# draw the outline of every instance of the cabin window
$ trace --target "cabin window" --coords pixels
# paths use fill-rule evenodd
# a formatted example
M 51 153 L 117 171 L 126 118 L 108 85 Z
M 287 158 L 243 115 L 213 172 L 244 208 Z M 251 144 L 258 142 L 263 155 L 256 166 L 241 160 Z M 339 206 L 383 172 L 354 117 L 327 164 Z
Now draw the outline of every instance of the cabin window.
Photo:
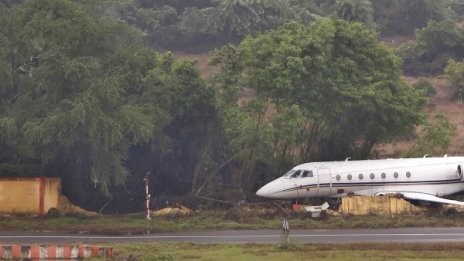
M 362 180 L 363 178 L 363 174 L 359 174 L 359 179 Z
M 394 178 L 398 178 L 398 176 L 399 176 L 397 172 L 394 172 Z
M 348 174 L 347 177 L 348 180 L 351 180 L 352 179 L 352 175 L 350 174 Z
M 381 174 L 382 179 L 385 179 L 386 178 L 386 174 L 384 173 Z
M 302 177 L 304 178 L 307 177 L 313 177 L 313 172 L 311 171 L 303 171 Z
M 340 181 L 341 177 L 340 175 L 336 175 L 336 180 L 339 181 Z
M 406 172 L 406 177 L 409 178 L 411 177 L 411 172 L 407 171 L 409 172 Z
M 374 179 L 375 177 L 374 173 L 371 173 L 370 175 L 370 179 Z
M 289 177 L 294 178 L 295 178 L 299 176 L 301 174 L 301 170 L 298 170 Z

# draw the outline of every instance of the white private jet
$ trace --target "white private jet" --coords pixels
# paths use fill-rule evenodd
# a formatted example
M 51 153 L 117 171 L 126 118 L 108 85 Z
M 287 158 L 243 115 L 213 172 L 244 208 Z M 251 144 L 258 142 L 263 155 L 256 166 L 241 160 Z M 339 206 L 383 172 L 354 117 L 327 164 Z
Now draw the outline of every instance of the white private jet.
M 281 177 L 267 184 L 256 192 L 258 196 L 275 199 L 289 199 L 323 197 L 343 197 L 349 195 L 379 196 L 393 194 L 399 194 L 407 200 L 413 200 L 449 204 L 464 205 L 464 202 L 442 198 L 441 197 L 453 194 L 464 190 L 464 179 L 463 175 L 464 157 L 450 157 L 446 156 L 442 158 L 426 158 L 391 159 L 349 161 L 325 162 L 315 162 L 302 164 L 295 167 Z

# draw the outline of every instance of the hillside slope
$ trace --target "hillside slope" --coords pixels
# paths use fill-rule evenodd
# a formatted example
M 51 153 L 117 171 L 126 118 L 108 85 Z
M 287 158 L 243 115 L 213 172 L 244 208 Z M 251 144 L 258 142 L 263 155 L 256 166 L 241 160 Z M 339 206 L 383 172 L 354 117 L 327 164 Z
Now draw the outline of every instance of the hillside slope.
M 438 113 L 442 113 L 450 122 L 456 125 L 456 132 L 453 138 L 450 146 L 446 152 L 449 155 L 464 155 L 464 115 L 462 112 L 464 108 L 464 104 L 457 102 L 453 100 L 454 89 L 450 85 L 443 75 L 435 78 L 428 78 L 435 88 L 437 92 L 434 96 L 431 97 L 428 105 L 426 106 L 425 111 L 430 119 L 431 118 Z M 383 145 L 379 148 L 382 156 L 400 156 L 402 152 L 406 151 L 417 141 L 413 140 L 408 141 L 401 141 Z M 407 84 L 413 84 L 417 82 L 417 78 L 411 77 L 406 77 Z M 440 156 L 439 154 L 434 156 Z
M 464 104 L 459 103 L 454 101 L 452 98 L 454 91 L 452 87 L 443 76 L 432 78 L 428 78 L 435 88 L 437 93 L 433 96 L 431 98 L 428 105 L 426 106 L 425 111 L 430 118 L 440 112 L 443 113 L 450 122 L 456 125 L 457 129 L 450 146 L 446 152 L 449 155 L 464 155 L 464 115 L 462 112 L 464 108 Z M 398 141 L 387 144 L 384 144 L 376 148 L 379 153 L 378 157 L 400 157 L 405 152 L 409 150 L 417 140 L 408 140 L 406 141 Z M 215 68 L 208 65 L 208 53 L 197 54 L 175 53 L 175 57 L 180 58 L 188 58 L 196 60 L 202 77 L 206 79 L 214 73 Z M 392 47 L 397 47 L 404 42 L 414 40 L 410 37 L 402 37 L 391 39 L 389 38 L 381 39 Z M 411 85 L 417 82 L 418 79 L 414 77 L 405 77 L 406 82 Z M 243 95 L 247 96 L 250 94 L 245 94 Z

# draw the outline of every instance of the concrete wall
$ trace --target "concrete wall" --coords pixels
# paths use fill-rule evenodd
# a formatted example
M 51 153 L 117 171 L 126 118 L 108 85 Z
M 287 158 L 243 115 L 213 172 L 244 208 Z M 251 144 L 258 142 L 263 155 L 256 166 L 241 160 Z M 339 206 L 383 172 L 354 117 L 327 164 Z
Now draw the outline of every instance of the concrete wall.
M 60 179 L 56 178 L 0 178 L 0 213 L 14 213 L 37 214 L 42 215 L 48 212 L 50 208 L 58 206 L 58 200 L 60 195 L 61 185 Z

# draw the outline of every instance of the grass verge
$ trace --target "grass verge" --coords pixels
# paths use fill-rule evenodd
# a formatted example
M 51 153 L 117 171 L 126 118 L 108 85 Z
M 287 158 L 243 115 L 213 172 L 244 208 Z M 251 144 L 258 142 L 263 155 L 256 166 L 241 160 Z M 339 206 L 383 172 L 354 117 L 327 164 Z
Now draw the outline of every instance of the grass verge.
M 198 230 L 221 230 L 254 229 L 275 229 L 280 228 L 281 218 L 277 216 L 265 216 L 248 212 L 235 211 L 205 211 L 190 217 L 170 217 L 154 218 L 150 221 L 144 220 L 144 214 L 88 217 L 78 216 L 67 216 L 55 218 L 38 218 L 13 216 L 0 218 L 0 231 L 52 231 L 109 234 L 117 235 L 132 234 L 142 234 L 148 231 L 153 232 L 187 231 Z M 313 219 L 301 214 L 296 214 L 291 217 L 291 229 L 321 229 L 344 228 L 387 228 L 410 227 L 464 227 L 464 216 L 458 214 L 446 215 L 434 214 L 407 216 L 357 216 L 329 217 L 322 219 Z
M 230 261 L 253 260 L 279 261 L 284 260 L 342 260 L 342 261 L 353 260 L 461 260 L 464 253 L 464 246 L 460 244 L 403 244 L 366 243 L 364 244 L 315 244 L 293 245 L 285 247 L 277 245 L 255 244 L 210 244 L 206 245 L 186 244 L 121 244 L 113 245 L 115 252 L 115 260 L 129 260 L 133 261 L 154 260 L 226 260 Z

